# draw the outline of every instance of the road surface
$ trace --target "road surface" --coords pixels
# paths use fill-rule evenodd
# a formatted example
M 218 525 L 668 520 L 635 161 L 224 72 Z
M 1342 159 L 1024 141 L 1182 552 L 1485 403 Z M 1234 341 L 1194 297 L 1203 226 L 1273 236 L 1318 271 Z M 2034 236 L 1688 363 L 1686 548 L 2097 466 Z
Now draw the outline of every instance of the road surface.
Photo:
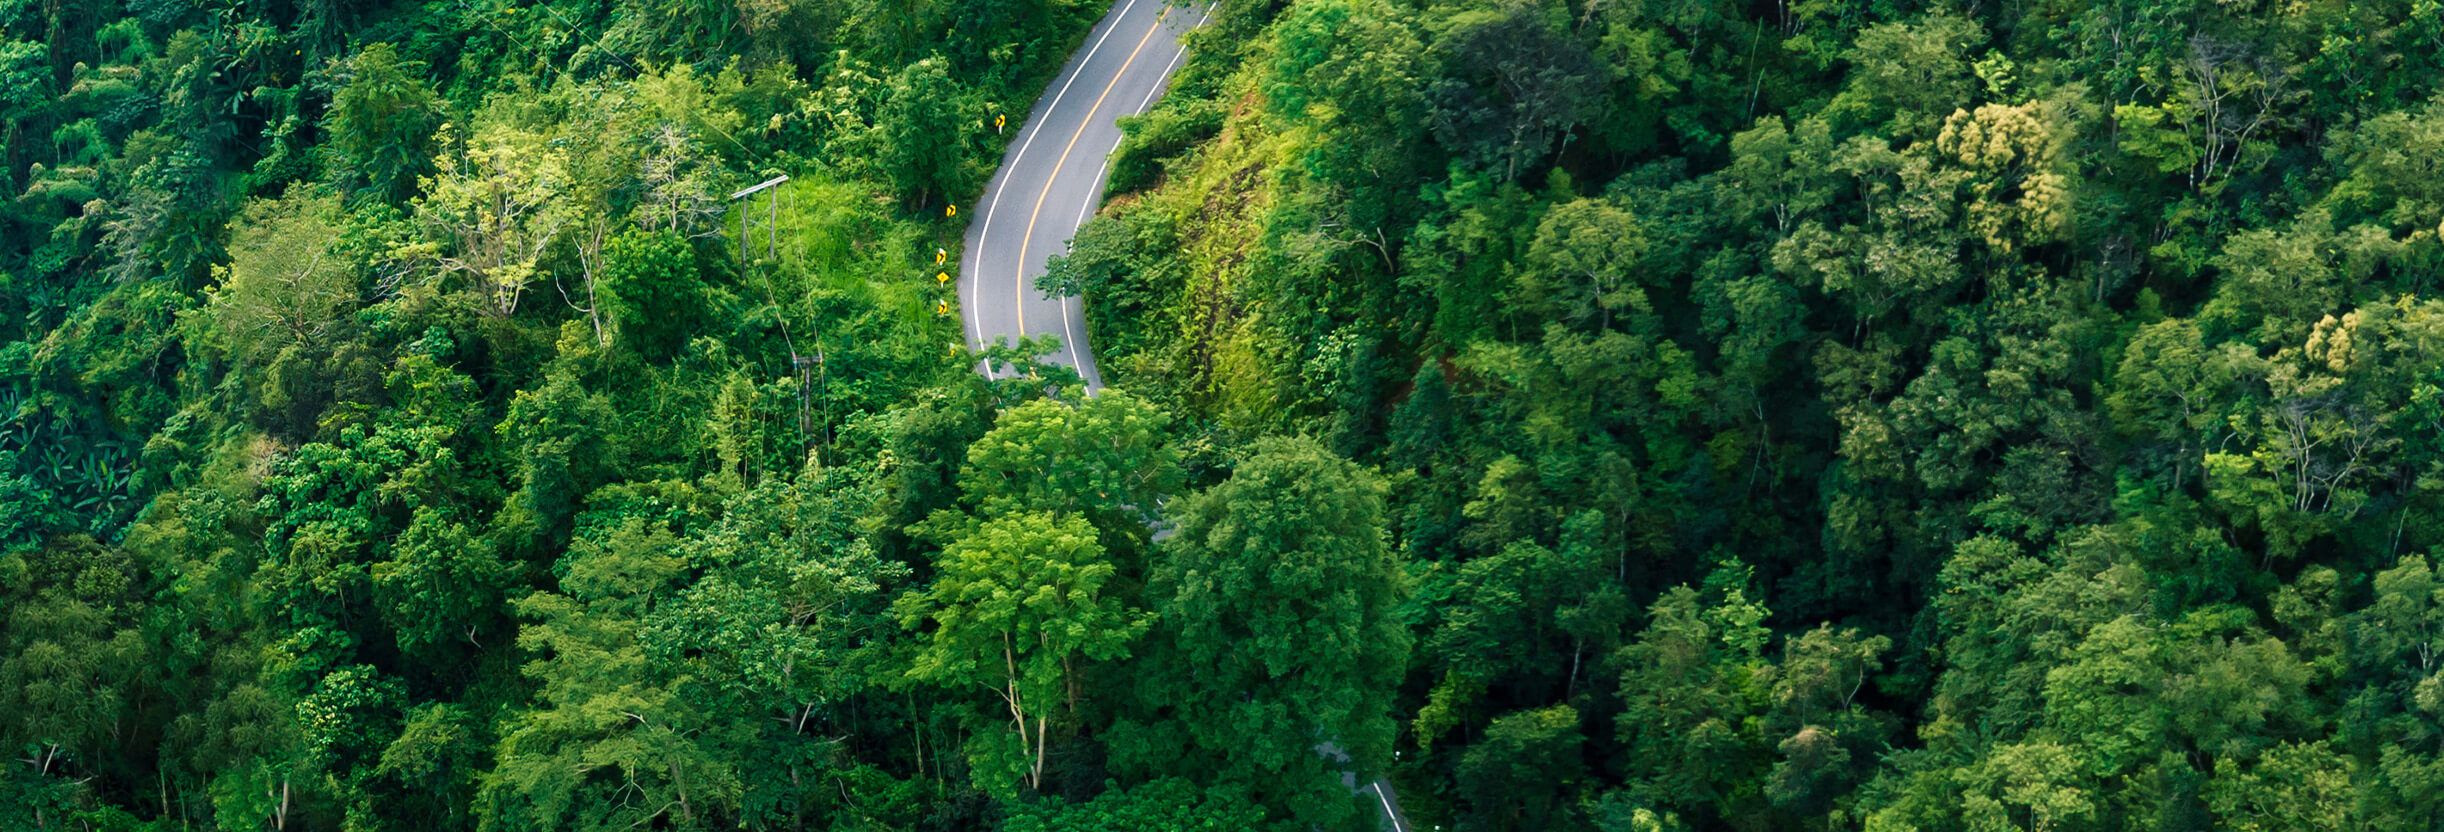
M 1020 131 L 986 189 L 967 233 L 959 271 L 959 294 L 970 347 L 980 347 L 1020 336 L 1057 335 L 1062 346 L 1049 359 L 1076 369 L 1092 391 L 1102 383 L 1086 338 L 1082 300 L 1046 296 L 1033 286 L 1051 257 L 1065 252 L 1071 237 L 1100 204 L 1108 162 L 1122 137 L 1116 119 L 1143 112 L 1161 93 L 1184 53 L 1178 37 L 1204 21 L 1204 9 L 1197 5 L 1167 6 L 1165 0 L 1118 0 L 1025 119 L 1009 126 Z
M 1167 0 L 1118 0 L 1017 129 L 1021 130 L 986 189 L 966 235 L 958 282 L 965 329 L 971 348 L 1013 340 L 1017 336 L 1057 335 L 1062 346 L 1048 359 L 1077 369 L 1091 392 L 1102 384 L 1086 337 L 1082 300 L 1046 296 L 1033 286 L 1051 257 L 1065 252 L 1073 235 L 1100 204 L 1109 160 L 1122 137 L 1116 119 L 1144 112 L 1161 94 L 1184 53 L 1178 37 L 1205 21 L 1205 8 L 1194 4 L 1168 7 Z M 1384 830 L 1412 832 L 1389 783 L 1381 778 L 1360 785 L 1353 774 L 1343 773 L 1344 784 L 1382 809 Z M 1346 764 L 1347 756 L 1329 742 L 1317 751 Z

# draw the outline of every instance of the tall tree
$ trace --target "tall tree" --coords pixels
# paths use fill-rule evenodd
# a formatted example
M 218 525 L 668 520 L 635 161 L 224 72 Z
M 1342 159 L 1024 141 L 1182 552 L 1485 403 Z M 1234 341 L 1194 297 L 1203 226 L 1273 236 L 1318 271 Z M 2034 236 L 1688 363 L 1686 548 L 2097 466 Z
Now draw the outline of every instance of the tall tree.
M 913 63 L 889 80 L 887 98 L 877 114 L 879 160 L 883 172 L 897 188 L 904 204 L 916 207 L 932 206 L 937 198 L 957 199 L 975 189 L 979 180 L 969 153 L 980 131 L 983 112 L 951 79 L 943 60 L 929 59 Z
M 1225 481 L 1184 501 L 1176 513 L 1177 533 L 1161 550 L 1150 592 L 1162 622 L 1157 637 L 1169 665 L 1147 691 L 1168 721 L 1114 749 L 1126 766 L 1242 785 L 1273 809 L 1299 821 L 1334 828 L 1353 822 L 1358 806 L 1343 788 L 1324 747 L 1343 748 L 1357 770 L 1368 775 L 1387 765 L 1396 726 L 1391 717 L 1392 695 L 1406 669 L 1410 639 L 1393 610 L 1405 590 L 1403 569 L 1384 539 L 1384 486 L 1374 474 L 1307 439 L 1269 438 L 1252 442 Z M 1189 755 L 1165 753 L 1185 746 Z
M 1117 570 L 1104 557 L 1091 526 L 1079 518 L 1024 511 L 984 521 L 946 547 L 938 562 L 939 574 L 927 591 L 909 596 L 899 607 L 903 623 L 913 630 L 930 625 L 930 634 L 907 675 L 962 693 L 980 685 L 997 693 L 1010 731 L 982 730 L 970 741 L 969 754 L 977 784 L 999 795 L 1012 796 L 1019 784 L 1042 790 L 1057 716 L 1063 733 L 1074 730 L 1084 692 L 1081 663 L 1114 661 L 1129 656 L 1129 643 L 1148 629 L 1150 618 L 1105 590 Z
M 264 416 L 264 423 L 291 437 L 310 435 L 314 421 L 331 396 L 331 372 L 325 361 L 338 350 L 360 291 L 356 265 L 340 243 L 344 231 L 339 198 L 300 187 L 280 199 L 252 201 L 231 226 L 231 263 L 214 271 L 218 281 L 197 317 L 195 340 L 233 363 L 233 375 L 247 387 Z
M 334 66 L 333 79 L 338 85 L 324 118 L 331 168 L 383 201 L 404 199 L 433 162 L 432 141 L 444 115 L 442 102 L 426 80 L 424 64 L 402 58 L 390 43 L 374 42 Z

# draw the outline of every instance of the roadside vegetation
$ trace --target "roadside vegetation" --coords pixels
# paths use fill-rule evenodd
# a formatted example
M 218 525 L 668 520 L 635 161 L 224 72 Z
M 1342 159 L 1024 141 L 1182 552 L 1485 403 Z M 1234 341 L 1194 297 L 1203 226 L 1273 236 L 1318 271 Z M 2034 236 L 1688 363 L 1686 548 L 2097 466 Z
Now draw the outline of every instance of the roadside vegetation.
M 942 271 L 1005 140 L 1104 7 L 1082 0 L 0 2 L 0 752 L 0 827 L 54 830 L 1376 830 L 1379 799 L 1342 785 L 1388 775 L 1417 825 L 1455 829 L 2433 829 L 2444 816 L 2444 523 L 2444 175 L 2444 17 L 2433 3 L 1785 3 L 1312 0 L 1217 5 L 1164 103 L 1130 123 L 1106 208 L 1043 283 L 1081 293 L 1110 388 L 1091 397 L 1036 344 L 969 354 Z
M 1399 698 L 1402 796 L 1420 820 L 1473 829 L 2432 829 L 2442 815 L 2437 545 L 2444 544 L 2437 269 L 2444 264 L 2444 105 L 2435 97 L 2444 26 L 2433 3 L 1762 3 L 1303 0 L 1221 6 L 1170 97 L 1133 125 L 1113 182 L 1120 195 L 1045 283 L 1084 293 L 1101 365 L 1113 384 L 1163 404 L 1198 441 L 1229 448 L 1263 435 L 1302 434 L 1385 475 L 1390 532 L 1411 576 L 1402 615 L 1417 642 Z

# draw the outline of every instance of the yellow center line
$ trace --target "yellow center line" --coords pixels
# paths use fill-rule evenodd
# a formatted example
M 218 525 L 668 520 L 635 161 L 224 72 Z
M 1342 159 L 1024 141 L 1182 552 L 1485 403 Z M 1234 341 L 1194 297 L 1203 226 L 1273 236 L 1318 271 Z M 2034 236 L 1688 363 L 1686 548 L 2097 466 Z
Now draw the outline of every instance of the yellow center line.
M 1024 303 L 1027 284 L 1024 277 L 1033 231 L 1045 201 L 1068 157 L 1085 130 L 1093 124 L 1096 113 L 1141 52 L 1143 47 L 1162 26 L 1162 18 L 1159 14 L 1157 19 L 1132 50 L 1120 69 L 1116 71 L 1067 143 L 1047 178 L 1044 188 L 1035 202 L 1021 244 L 1014 283 L 1014 305 L 1017 311 L 1018 335 L 1022 337 L 1026 334 Z

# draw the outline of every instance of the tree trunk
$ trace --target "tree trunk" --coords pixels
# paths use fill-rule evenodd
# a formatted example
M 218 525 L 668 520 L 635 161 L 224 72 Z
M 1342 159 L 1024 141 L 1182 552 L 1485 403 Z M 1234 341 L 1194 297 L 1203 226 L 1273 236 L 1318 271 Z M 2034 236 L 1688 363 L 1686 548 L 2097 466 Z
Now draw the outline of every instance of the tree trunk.
M 692 812 L 690 807 L 683 776 L 678 762 L 674 761 L 669 765 L 681 810 L 681 818 L 683 822 L 692 822 Z

